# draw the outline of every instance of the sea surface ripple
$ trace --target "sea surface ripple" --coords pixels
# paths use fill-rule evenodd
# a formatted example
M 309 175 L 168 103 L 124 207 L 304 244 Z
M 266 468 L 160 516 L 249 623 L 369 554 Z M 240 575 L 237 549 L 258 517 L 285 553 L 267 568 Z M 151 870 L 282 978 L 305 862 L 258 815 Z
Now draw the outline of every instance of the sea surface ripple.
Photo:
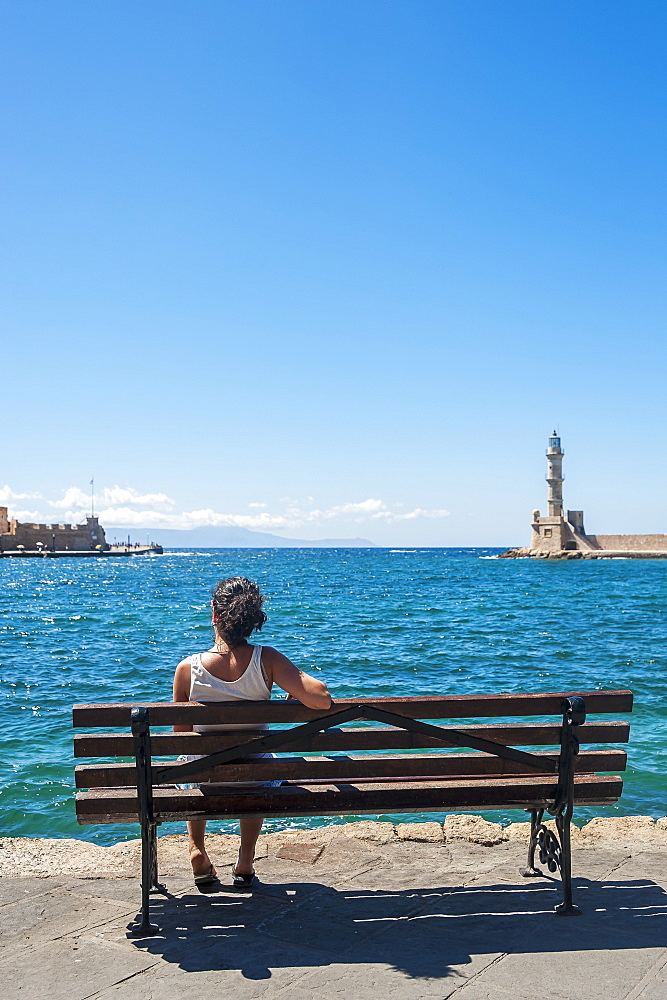
M 618 806 L 594 810 L 598 814 L 666 814 L 667 629 L 664 612 L 667 586 L 667 560 L 572 561 L 496 560 L 492 549 L 227 549 L 114 559 L 0 559 L 0 801 L 4 836 L 76 837 L 108 844 L 137 835 L 137 826 L 78 826 L 74 815 L 71 704 L 78 702 L 170 700 L 174 665 L 184 656 L 210 646 L 210 592 L 217 579 L 242 574 L 258 581 L 266 594 L 269 619 L 258 641 L 279 648 L 304 669 L 324 678 L 335 697 L 429 695 L 466 693 L 611 689 L 632 688 L 635 699 L 624 793 Z M 269 821 L 266 829 L 331 823 L 327 820 Z M 484 815 L 508 821 L 522 816 L 511 811 Z M 575 819 L 591 818 L 593 810 L 578 809 Z M 213 828 L 230 829 L 234 824 L 213 824 Z M 183 828 L 166 824 L 162 833 Z

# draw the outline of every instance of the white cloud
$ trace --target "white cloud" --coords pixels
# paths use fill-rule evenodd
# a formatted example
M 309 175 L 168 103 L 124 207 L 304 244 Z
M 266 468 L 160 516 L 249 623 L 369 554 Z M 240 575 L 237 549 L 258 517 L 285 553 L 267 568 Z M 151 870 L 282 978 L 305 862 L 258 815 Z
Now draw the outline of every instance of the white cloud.
M 322 514 L 327 518 L 345 518 L 351 516 L 355 518 L 362 517 L 378 517 L 388 511 L 387 505 L 381 500 L 370 498 L 364 501 L 353 503 L 348 503 L 330 508 Z
M 416 508 L 411 511 L 404 513 L 396 513 L 390 512 L 385 519 L 391 523 L 408 520 L 413 520 L 421 518 L 430 519 L 439 519 L 449 516 L 450 512 L 444 509 L 430 509 Z
M 20 510 L 12 509 L 9 513 L 10 519 L 13 518 L 20 522 L 29 523 L 51 523 L 51 518 L 45 516 L 40 511 L 30 510 Z
M 332 520 L 349 521 L 356 523 L 362 523 L 368 521 L 381 521 L 385 523 L 391 523 L 422 518 L 434 519 L 449 516 L 449 511 L 442 509 L 429 510 L 421 508 L 416 508 L 410 512 L 400 513 L 388 506 L 383 500 L 373 498 L 362 501 L 336 505 L 323 510 L 317 509 L 306 510 L 294 505 L 288 508 L 288 513 L 296 524 L 321 523 Z
M 91 501 L 90 494 L 86 494 L 78 487 L 69 487 L 63 492 L 63 496 L 58 500 L 47 500 L 48 505 L 58 509 L 75 508 L 79 509 L 76 515 L 78 517 L 80 512 L 83 508 L 89 510 Z
M 0 487 L 0 505 L 11 505 L 15 500 L 30 499 L 41 499 L 41 493 L 32 492 L 34 493 L 17 492 L 13 491 L 7 484 L 3 487 Z
M 134 510 L 129 507 L 110 507 L 100 511 L 98 516 L 103 526 L 118 527 L 143 527 L 172 529 L 185 529 L 210 526 L 215 527 L 228 526 L 243 527 L 252 530 L 270 531 L 295 526 L 284 515 L 264 513 L 254 515 L 225 513 L 219 513 L 210 508 L 173 513 L 151 510 Z
M 170 509 L 175 506 L 175 500 L 162 493 L 153 493 L 141 494 L 133 488 L 124 488 L 117 486 L 110 488 L 105 488 L 100 495 L 100 503 L 111 505 L 129 503 L 137 505 Z
M 95 495 L 96 506 L 127 504 L 131 503 L 139 506 L 156 507 L 163 509 L 170 509 L 175 505 L 175 501 L 163 493 L 156 493 L 140 494 L 135 488 L 115 486 L 104 488 Z M 61 509 L 74 508 L 80 511 L 89 511 L 91 504 L 91 494 L 85 492 L 78 487 L 70 487 L 64 491 L 63 495 L 59 500 L 47 501 L 50 506 Z
M 360 501 L 352 501 L 323 508 L 314 507 L 314 498 L 309 496 L 301 500 L 285 498 L 277 504 L 280 509 L 271 511 L 267 502 L 255 501 L 248 504 L 251 513 L 220 512 L 210 508 L 174 511 L 175 501 L 164 493 L 141 493 L 134 488 L 115 486 L 102 488 L 96 496 L 96 510 L 101 523 L 108 528 L 186 529 L 200 527 L 242 527 L 251 530 L 267 531 L 296 530 L 306 527 L 324 526 L 332 522 L 355 524 L 379 522 L 386 524 L 423 519 L 447 518 L 449 512 L 443 509 L 428 509 L 417 507 L 405 513 L 403 504 L 398 503 L 391 505 L 380 499 L 371 497 Z M 58 520 L 70 523 L 80 523 L 90 509 L 91 496 L 78 486 L 65 488 L 60 499 L 43 501 L 48 507 L 57 509 Z M 54 520 L 53 512 L 46 515 L 38 510 L 12 510 L 13 516 L 22 521 L 48 523 Z M 0 502 L 32 497 L 42 499 L 38 494 L 20 494 L 6 486 L 0 489 Z

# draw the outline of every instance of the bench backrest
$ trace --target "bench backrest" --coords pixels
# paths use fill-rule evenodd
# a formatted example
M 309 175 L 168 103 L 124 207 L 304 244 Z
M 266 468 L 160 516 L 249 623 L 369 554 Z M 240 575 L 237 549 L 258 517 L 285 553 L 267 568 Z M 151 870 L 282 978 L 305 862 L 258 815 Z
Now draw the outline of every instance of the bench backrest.
M 274 728 L 203 733 L 150 733 L 154 783 L 210 780 L 230 782 L 280 780 L 303 781 L 357 780 L 534 774 L 537 770 L 553 774 L 557 769 L 559 749 L 525 753 L 516 747 L 559 747 L 564 703 L 570 692 L 520 694 L 456 695 L 437 697 L 341 699 L 328 710 L 312 710 L 294 701 L 198 703 L 163 703 L 76 705 L 73 710 L 74 727 L 130 727 L 132 708 L 147 708 L 150 726 L 196 725 L 263 726 L 274 724 Z M 580 744 L 596 747 L 580 752 L 575 765 L 577 772 L 618 771 L 625 769 L 626 752 L 619 749 L 599 749 L 600 744 L 628 742 L 629 728 L 627 721 L 587 721 L 576 727 Z M 84 758 L 133 757 L 136 745 L 131 734 L 96 733 L 75 736 L 75 757 Z M 75 782 L 79 788 L 118 787 L 136 784 L 136 767 L 132 764 L 78 765 Z M 633 707 L 631 691 L 577 692 L 585 702 L 587 714 L 629 713 Z M 179 779 L 172 764 L 154 758 L 174 758 L 180 754 L 215 755 L 204 770 L 199 762 L 179 766 Z M 531 717 L 558 717 L 552 721 L 441 724 L 443 720 L 496 719 Z M 252 759 L 248 753 L 272 752 L 283 755 L 273 760 Z M 334 756 L 302 757 L 303 753 Z M 379 721 L 383 727 L 367 725 Z

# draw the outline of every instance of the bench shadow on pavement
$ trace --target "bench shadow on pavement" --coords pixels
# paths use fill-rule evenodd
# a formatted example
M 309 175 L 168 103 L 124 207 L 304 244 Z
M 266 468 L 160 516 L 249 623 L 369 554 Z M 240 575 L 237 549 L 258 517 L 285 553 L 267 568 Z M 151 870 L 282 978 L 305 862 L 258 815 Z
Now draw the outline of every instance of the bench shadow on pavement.
M 656 883 L 647 879 L 599 882 L 575 879 L 575 897 L 584 911 L 581 916 L 557 917 L 552 910 L 560 895 L 553 880 L 401 890 L 392 891 L 356 889 L 350 882 L 338 889 L 311 881 L 261 885 L 251 896 L 225 890 L 202 894 L 194 891 L 178 896 L 152 896 L 151 918 L 161 929 L 154 937 L 130 938 L 136 947 L 186 971 L 239 970 L 247 979 L 269 979 L 273 968 L 317 968 L 334 962 L 349 965 L 384 964 L 412 977 L 444 978 L 456 971 L 464 975 L 476 956 L 509 953 L 544 953 L 626 949 L 664 948 L 667 942 L 667 893 Z

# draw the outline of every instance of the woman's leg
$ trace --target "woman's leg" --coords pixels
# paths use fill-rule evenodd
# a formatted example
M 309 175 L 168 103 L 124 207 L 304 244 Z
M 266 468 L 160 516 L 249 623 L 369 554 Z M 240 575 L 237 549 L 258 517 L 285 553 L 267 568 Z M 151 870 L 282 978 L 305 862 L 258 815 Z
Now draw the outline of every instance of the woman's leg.
M 189 841 L 190 857 L 194 875 L 202 875 L 210 873 L 215 874 L 215 870 L 212 865 L 205 848 L 205 840 L 206 820 L 187 821 Z
M 263 817 L 245 817 L 240 819 L 240 825 L 241 841 L 237 865 L 235 866 L 234 874 L 244 875 L 248 875 L 254 872 L 253 864 L 257 840 L 261 831 L 263 821 Z

